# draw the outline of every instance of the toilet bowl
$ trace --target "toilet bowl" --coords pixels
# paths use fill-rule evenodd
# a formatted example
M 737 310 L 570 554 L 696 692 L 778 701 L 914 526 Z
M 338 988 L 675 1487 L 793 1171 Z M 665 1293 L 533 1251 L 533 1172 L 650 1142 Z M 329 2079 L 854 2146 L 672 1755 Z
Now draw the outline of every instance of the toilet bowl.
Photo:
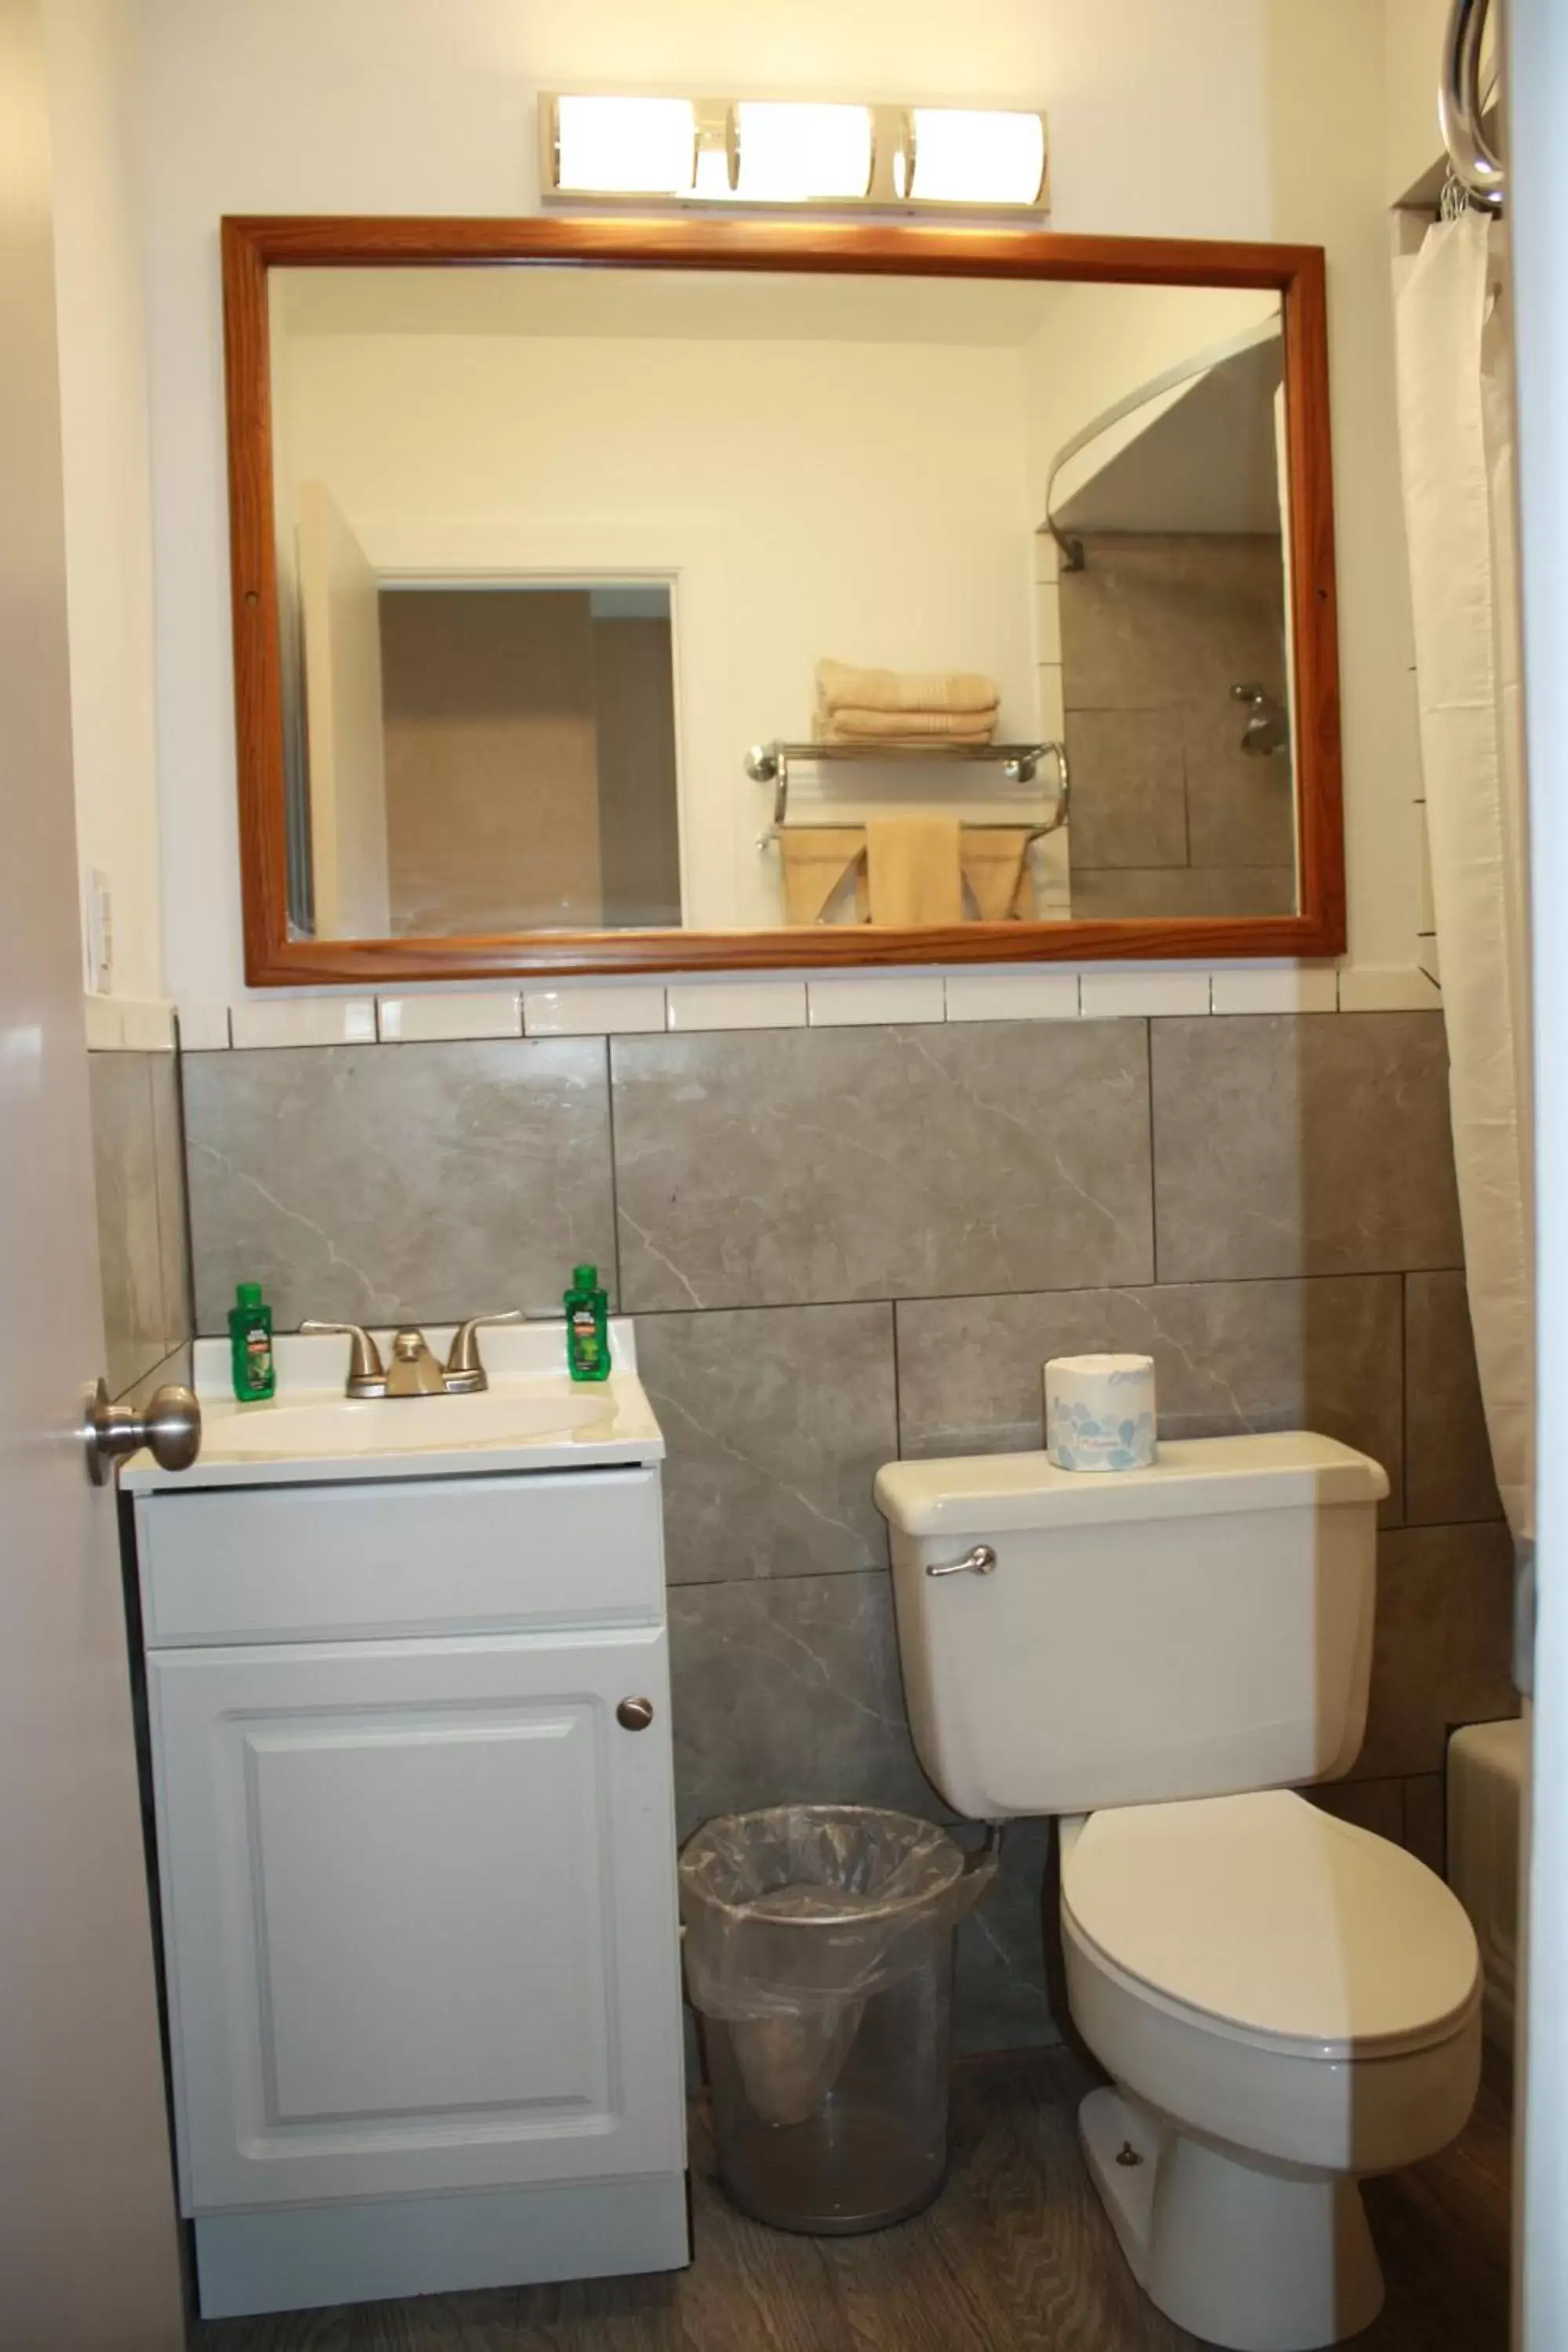
M 1481 1985 L 1476 1940 L 1457 1898 L 1415 1857 L 1283 1790 L 1106 1812 L 1063 1827 L 1061 1924 L 1072 2020 L 1116 2087 L 1090 2094 L 1080 2116 L 1085 2154 L 1131 2269 L 1152 2300 L 1182 2326 L 1237 2352 L 1305 2352 L 1362 2330 L 1382 2306 L 1382 2281 L 1355 2182 L 1433 2155 L 1464 2126 L 1479 2080 Z
M 1079 2117 L 1089 2167 L 1132 2273 L 1154 2303 L 1193 2334 L 1234 2352 L 1312 2352 L 1360 2332 L 1381 2307 L 1383 2286 L 1357 2181 L 1433 2155 L 1464 2126 L 1479 2084 L 1482 1981 L 1475 1935 L 1457 1897 L 1418 1860 L 1293 1793 L 1351 1769 L 1365 1731 L 1375 1592 L 1376 1510 L 1388 1481 L 1366 1455 L 1308 1432 L 1163 1444 L 1153 1466 L 1118 1473 L 1063 1473 L 1038 1454 L 888 1465 L 875 1492 L 890 1527 L 900 1659 L 914 1741 L 925 1771 L 955 1811 L 977 1820 L 1053 1814 L 1062 1822 L 1061 1927 L 1071 2017 L 1112 2084 L 1089 2095 Z

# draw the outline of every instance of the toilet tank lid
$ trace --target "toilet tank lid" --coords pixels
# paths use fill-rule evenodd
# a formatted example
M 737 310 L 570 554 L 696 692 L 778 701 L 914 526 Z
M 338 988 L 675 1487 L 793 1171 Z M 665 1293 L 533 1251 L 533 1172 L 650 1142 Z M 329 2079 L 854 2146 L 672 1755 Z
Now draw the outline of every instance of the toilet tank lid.
M 1020 1530 L 1379 1501 L 1390 1492 L 1386 1473 L 1374 1460 L 1337 1441 L 1304 1431 L 1161 1442 L 1155 1464 L 1150 1468 L 1109 1472 L 1060 1471 L 1040 1452 L 897 1462 L 879 1470 L 874 1489 L 877 1505 L 894 1529 L 914 1536 L 982 1535 Z

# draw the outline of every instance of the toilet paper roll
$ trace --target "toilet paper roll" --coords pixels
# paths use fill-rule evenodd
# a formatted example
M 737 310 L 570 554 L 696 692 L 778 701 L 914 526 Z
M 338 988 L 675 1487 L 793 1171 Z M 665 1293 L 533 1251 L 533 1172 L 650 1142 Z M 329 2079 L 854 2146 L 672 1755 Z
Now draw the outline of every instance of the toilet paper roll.
M 1153 1360 L 1149 1356 L 1103 1354 L 1050 1360 L 1044 1368 L 1047 1454 L 1052 1464 L 1064 1470 L 1109 1471 L 1152 1466 L 1155 1457 L 1155 1402 Z

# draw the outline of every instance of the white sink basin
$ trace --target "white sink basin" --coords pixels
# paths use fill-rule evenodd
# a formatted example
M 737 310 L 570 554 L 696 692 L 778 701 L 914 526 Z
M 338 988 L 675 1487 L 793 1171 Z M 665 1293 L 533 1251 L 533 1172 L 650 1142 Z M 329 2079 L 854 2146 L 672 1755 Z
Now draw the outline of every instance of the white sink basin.
M 479 1394 L 369 1401 L 336 1397 L 242 1407 L 213 1432 L 226 1454 L 313 1457 L 528 1444 L 557 1434 L 563 1436 L 614 1418 L 610 1399 L 601 1394 L 542 1395 L 493 1391 Z
M 629 1322 L 613 1318 L 611 1374 L 603 1383 L 575 1385 L 567 1375 L 564 1325 L 558 1321 L 495 1326 L 482 1335 L 489 1390 L 468 1395 L 350 1401 L 344 1393 L 349 1342 L 336 1334 L 279 1334 L 274 1345 L 277 1396 L 269 1402 L 242 1403 L 233 1399 L 227 1340 L 204 1338 L 195 1342 L 193 1370 L 204 1420 L 197 1462 L 182 1473 L 163 1471 L 143 1452 L 125 1464 L 121 1483 L 132 1491 L 503 1474 L 644 1465 L 662 1460 L 665 1449 L 658 1422 L 636 1375 L 635 1333 Z M 431 1326 L 426 1335 L 438 1360 L 449 1351 L 451 1329 Z M 376 1333 L 384 1360 L 390 1352 L 391 1333 Z

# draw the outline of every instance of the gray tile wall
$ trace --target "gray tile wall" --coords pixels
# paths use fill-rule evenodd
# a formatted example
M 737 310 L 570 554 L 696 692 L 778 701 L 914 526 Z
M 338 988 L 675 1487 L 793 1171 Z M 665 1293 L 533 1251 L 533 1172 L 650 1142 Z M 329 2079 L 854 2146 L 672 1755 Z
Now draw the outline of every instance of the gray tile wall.
M 101 1286 L 103 1292 L 107 1353 L 106 1376 L 111 1394 L 121 1398 L 191 1338 L 193 1328 L 180 1096 L 180 1066 L 174 1052 L 94 1052 L 88 1058 Z
M 1290 912 L 1295 903 L 1293 794 L 1288 752 L 1258 758 L 1239 750 L 1247 713 L 1230 695 L 1234 684 L 1257 683 L 1285 702 L 1284 568 L 1278 537 L 1184 534 L 1083 533 L 1086 568 L 1059 573 L 1065 725 L 1074 779 L 1070 848 L 1073 913 L 1077 916 L 1222 916 Z
M 1444 1731 L 1452 1723 L 1508 1712 L 1509 1549 L 1487 1460 L 1459 1264 L 1440 1015 L 1369 1014 L 756 1032 L 194 1055 L 185 1066 L 199 1328 L 217 1329 L 237 1278 L 267 1280 L 285 1327 L 311 1313 L 440 1318 L 514 1301 L 549 1311 L 574 1258 L 596 1257 L 637 1328 L 641 1365 L 668 1440 L 668 1532 L 680 1822 L 792 1797 L 845 1797 L 942 1813 L 914 1758 L 902 1706 L 883 1528 L 869 1501 L 874 1469 L 889 1456 L 1039 1445 L 1039 1365 L 1048 1353 L 1113 1345 L 1156 1356 L 1164 1431 L 1189 1435 L 1309 1423 L 1365 1447 L 1390 1471 L 1372 1721 L 1354 1777 L 1326 1801 L 1437 1855 Z M 971 2049 L 1050 2038 L 1038 1916 L 1044 1830 L 1011 1832 L 1000 1889 L 961 1939 L 959 2039 Z
M 513 1304 L 540 1315 L 555 1309 L 574 1261 L 613 1261 L 608 1109 L 602 1040 L 280 1049 L 184 1057 L 197 1329 L 222 1333 L 237 1279 L 263 1282 L 281 1329 L 311 1317 L 380 1323 L 404 1318 L 449 1319 Z

